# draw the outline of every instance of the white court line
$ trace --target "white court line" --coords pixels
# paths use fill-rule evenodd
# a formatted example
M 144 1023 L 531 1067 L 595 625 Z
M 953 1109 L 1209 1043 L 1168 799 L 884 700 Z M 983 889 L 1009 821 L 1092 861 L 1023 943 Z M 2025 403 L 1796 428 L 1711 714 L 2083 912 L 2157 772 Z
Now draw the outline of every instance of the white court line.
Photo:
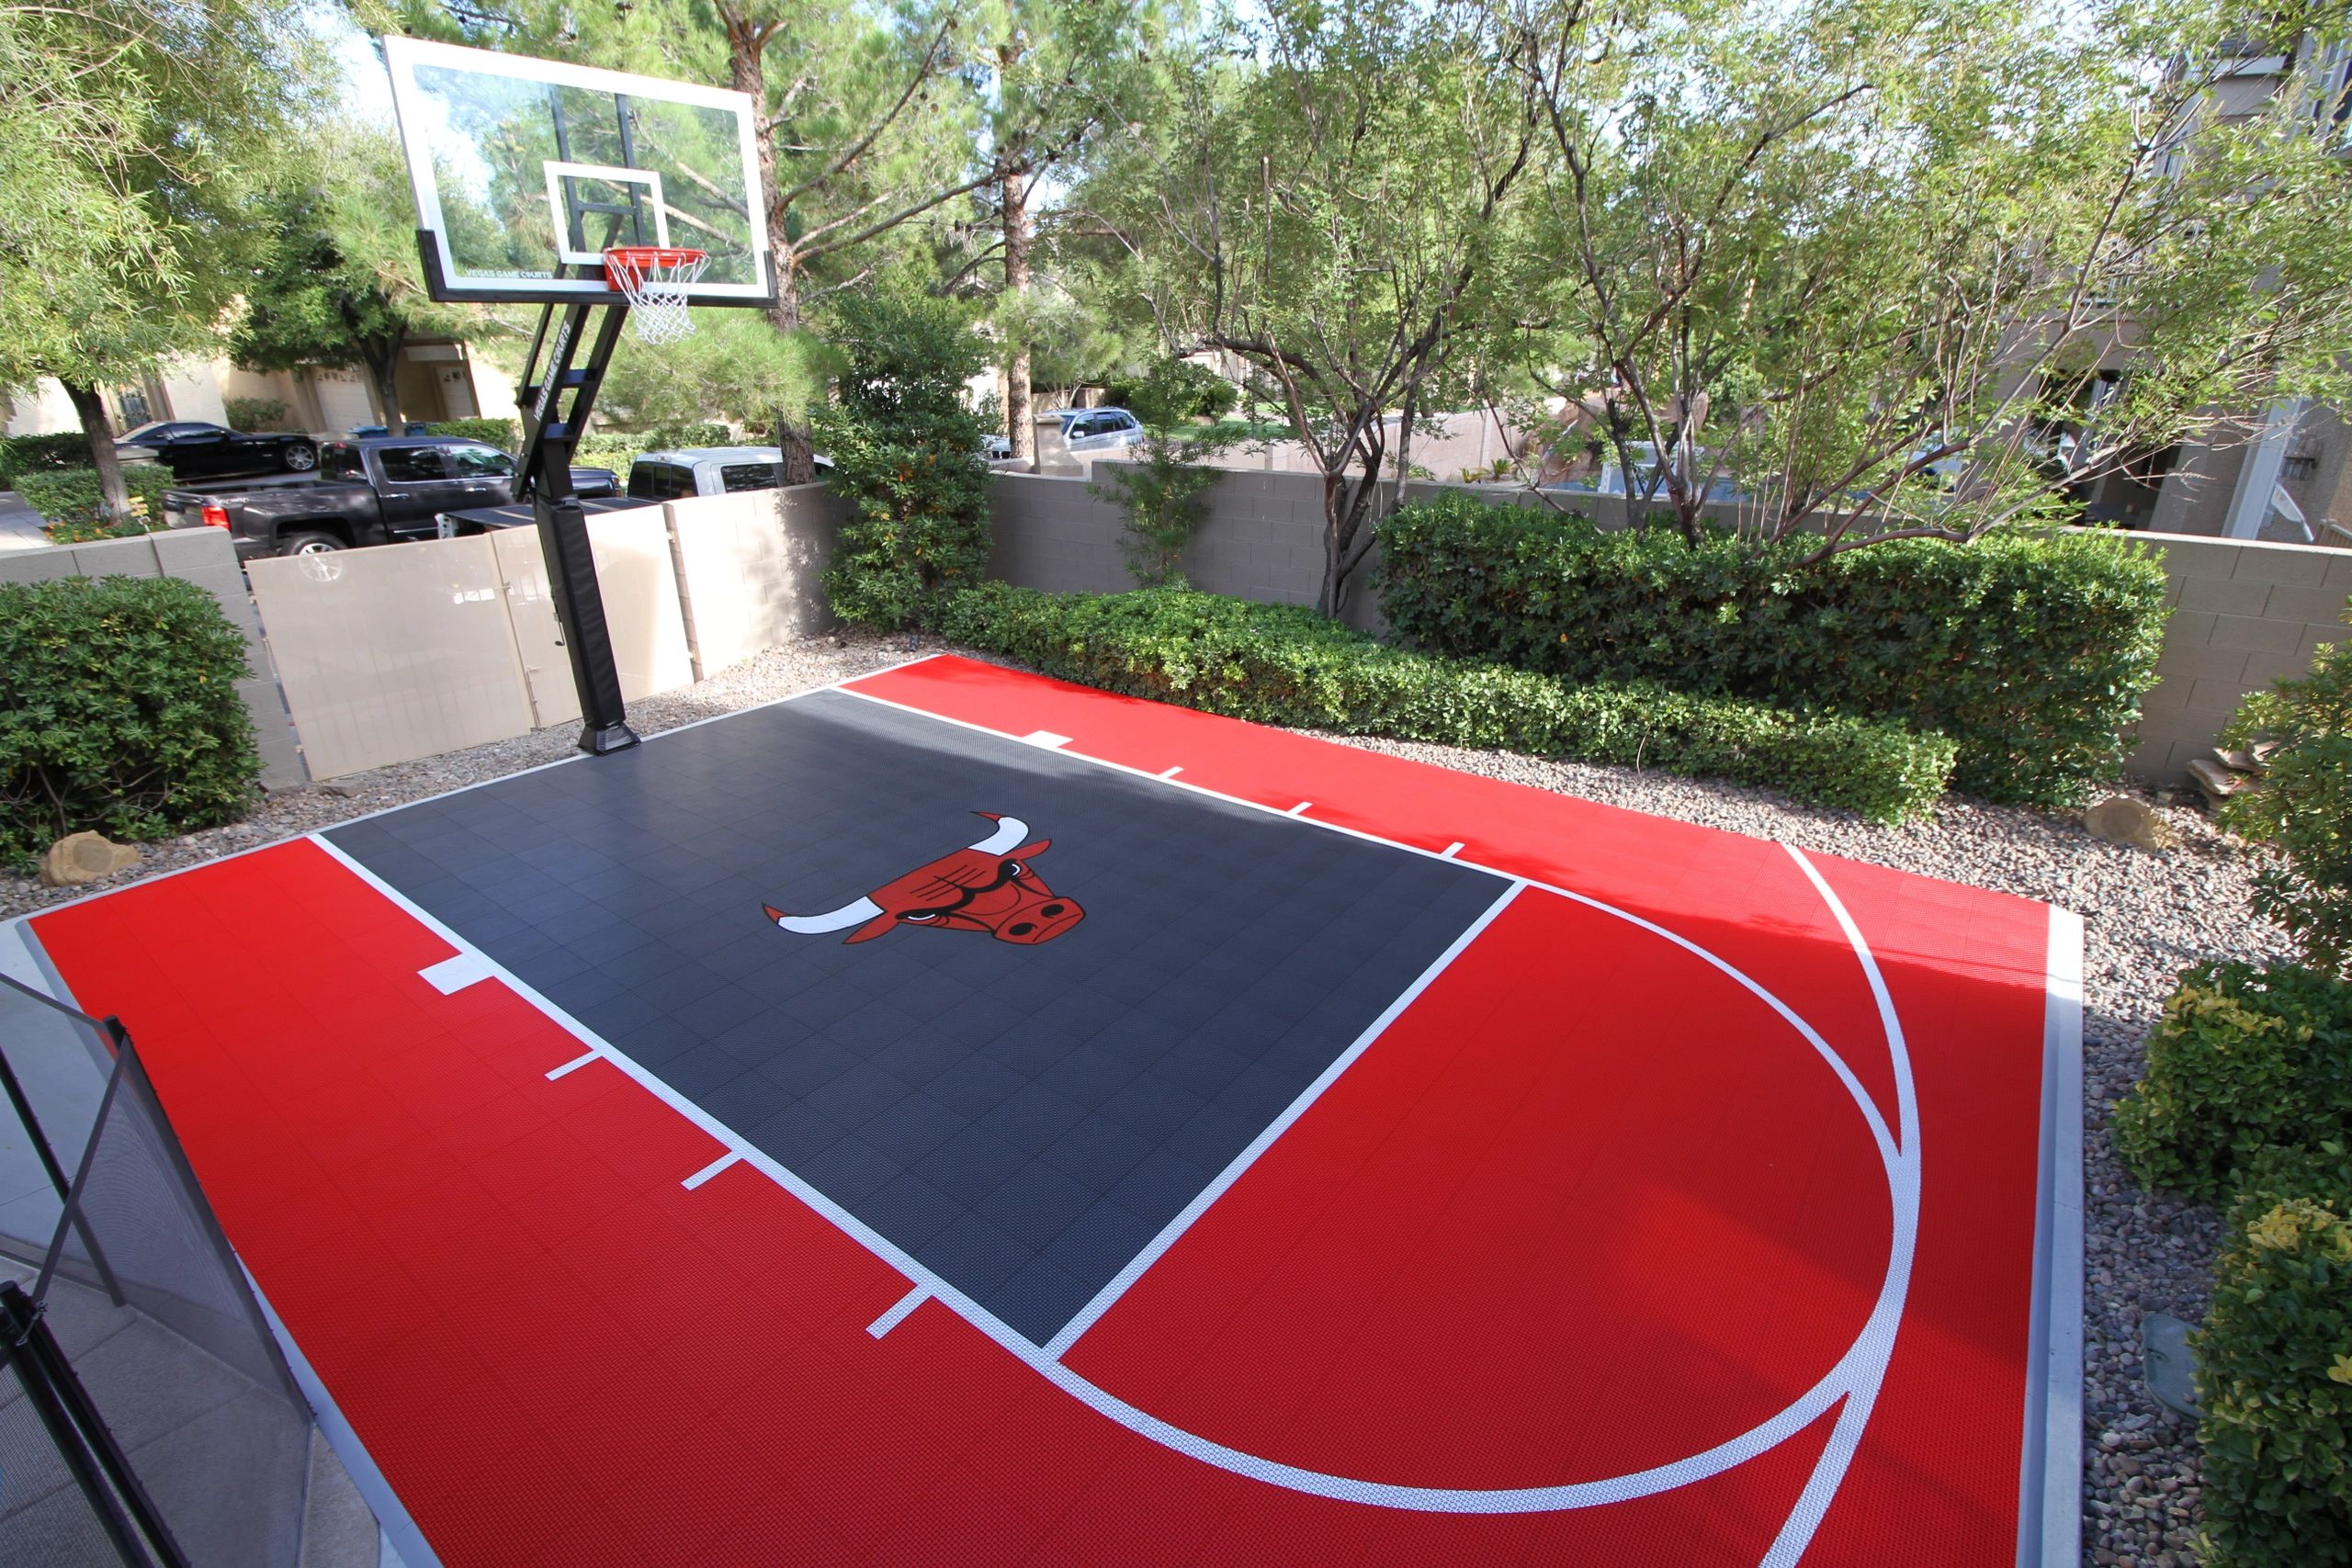
M 1452 859 L 1459 855 L 1466 846 L 1464 841 L 1457 840 L 1449 844 L 1445 850 L 1441 852 L 1441 858 Z
M 479 953 L 467 950 L 419 971 L 420 976 L 444 996 L 450 995 L 489 977 L 491 973 Z
M 1183 771 L 1181 765 L 1170 767 L 1155 776 L 1164 780 L 1172 779 Z
M 902 1298 L 868 1325 L 867 1334 L 877 1339 L 886 1336 L 907 1318 L 925 1301 L 931 1299 L 932 1292 L 928 1286 L 918 1283 Z
M 1302 801 L 1287 810 L 1284 815 L 1295 817 L 1300 817 L 1309 809 L 1313 803 L 1309 801 Z
M 1047 1359 L 1057 1362 L 1075 1344 L 1176 1241 L 1372 1044 L 1402 1012 L 1479 936 L 1529 885 L 1515 880 L 1302 1092 L 1063 1327 L 1043 1349 Z
M 597 1049 L 591 1049 L 587 1053 L 547 1072 L 545 1076 L 550 1081 L 561 1078 L 597 1060 L 603 1053 Z M 494 971 L 503 976 L 503 970 Z
M 1046 749 L 1059 749 L 1069 745 L 1072 738 L 1044 729 L 1039 729 L 1016 739 L 1023 743 Z
M 687 1190 L 695 1190 L 741 1160 L 741 1153 L 730 1151 L 683 1180 L 682 1185 Z

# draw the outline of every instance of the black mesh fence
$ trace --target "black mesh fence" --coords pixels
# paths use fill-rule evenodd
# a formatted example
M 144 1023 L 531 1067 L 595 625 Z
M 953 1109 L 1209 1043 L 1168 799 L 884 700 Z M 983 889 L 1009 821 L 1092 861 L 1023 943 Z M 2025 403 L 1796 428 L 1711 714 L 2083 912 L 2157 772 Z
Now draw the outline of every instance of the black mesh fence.
M 40 998 L 66 1025 L 0 1035 L 13 1100 L 32 1146 L 45 1138 L 44 1111 L 79 1136 L 48 1140 L 66 1189 L 49 1206 L 55 1219 L 36 1259 L 25 1254 L 22 1220 L 0 1225 L 0 1240 L 30 1265 L 14 1269 L 64 1367 L 63 1377 L 98 1427 L 98 1485 L 76 1478 L 59 1434 L 0 1413 L 0 1564 L 75 1562 L 40 1539 L 47 1507 L 62 1515 L 78 1500 L 88 1524 L 103 1526 L 107 1493 L 140 1495 L 190 1568 L 295 1568 L 300 1549 L 311 1421 L 250 1289 L 188 1168 L 131 1043 L 115 1025 L 70 1013 Z M 41 1164 L 37 1145 L 8 1163 L 21 1186 Z M 124 1561 L 100 1527 L 97 1563 Z M 0 975 L 0 989 L 20 1003 L 36 995 Z M 166 1546 L 129 1561 L 171 1562 L 174 1546 Z M 40 1379 L 20 1353 L 15 1374 L 20 1384 Z M 107 1480 L 107 1445 L 127 1473 Z M 40 1212 L 28 1201 L 0 1213 L 0 1219 Z M 79 1050 L 83 1070 L 63 1055 L 34 1056 Z M 20 1006 L 0 1013 L 0 1024 L 20 1016 Z

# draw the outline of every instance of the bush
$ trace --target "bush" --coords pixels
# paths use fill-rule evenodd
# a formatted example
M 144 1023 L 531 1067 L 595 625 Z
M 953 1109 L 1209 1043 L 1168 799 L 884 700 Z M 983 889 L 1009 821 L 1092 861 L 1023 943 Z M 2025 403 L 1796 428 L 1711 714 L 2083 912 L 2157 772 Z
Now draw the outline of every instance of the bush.
M 1112 379 L 1105 387 L 1105 405 L 1127 408 L 1148 425 L 1154 423 L 1156 410 L 1164 421 L 1221 420 L 1234 410 L 1239 399 L 1239 388 L 1207 367 L 1188 360 L 1166 359 L 1156 363 L 1142 376 Z
M 56 837 L 91 828 L 118 840 L 147 839 L 236 820 L 245 813 L 259 770 L 250 722 L 234 685 L 248 674 L 244 639 L 207 591 L 183 580 L 116 578 L 59 580 L 0 587 L 0 860 L 25 870 Z
M 78 431 L 65 434 L 0 437 L 0 489 L 18 489 L 18 479 L 27 473 L 91 467 L 94 459 L 87 436 Z
M 2352 1563 L 2352 1162 L 2339 1140 L 2312 1150 L 2272 1150 L 2251 1164 L 2231 1209 L 2211 1308 L 2196 1339 L 2207 1527 L 2199 1548 L 2208 1568 L 2318 1568 Z
M 426 433 L 431 435 L 477 440 L 497 447 L 510 454 L 516 454 L 520 440 L 519 420 L 512 418 L 469 418 L 431 423 L 425 426 Z
M 1959 743 L 1954 785 L 1993 800 L 2072 805 L 2120 759 L 2119 736 L 2153 676 L 2167 610 L 2161 567 L 2102 537 L 2021 532 L 1998 534 L 1965 547 L 1928 540 L 1890 541 L 1799 569 L 1803 540 L 1766 549 L 1720 536 L 1693 549 L 1669 531 L 1603 533 L 1588 521 L 1449 495 L 1405 507 L 1382 525 L 1381 595 L 1389 624 L 1416 646 L 1458 657 L 1486 658 L 1580 682 L 1652 680 L 1685 691 L 1901 719 Z
M 141 461 L 124 464 L 124 478 L 132 513 L 127 518 L 109 518 L 104 512 L 98 472 L 93 468 L 35 470 L 20 475 L 17 487 L 21 499 L 42 516 L 51 538 L 60 543 L 84 542 L 90 539 L 141 534 L 162 523 L 161 496 L 178 482 L 161 464 Z
M 1120 546 L 1129 575 L 1142 587 L 1185 586 L 1181 570 L 1182 554 L 1208 511 L 1201 496 L 1221 478 L 1221 470 L 1204 464 L 1227 445 L 1189 422 L 1199 399 L 1197 378 L 1209 373 L 1183 361 L 1163 361 L 1142 379 L 1126 385 L 1127 406 L 1145 428 L 1145 439 L 1125 464 L 1103 468 L 1106 484 L 1089 484 L 1090 494 L 1122 507 L 1127 517 Z
M 831 608 L 845 620 L 888 629 L 906 626 L 925 616 L 936 595 L 979 581 L 991 547 L 989 472 L 979 453 L 984 430 L 962 399 L 966 381 L 982 367 L 984 344 L 957 307 L 940 299 L 873 295 L 846 297 L 838 310 L 834 343 L 846 357 L 837 401 L 817 412 L 817 442 L 835 464 L 829 486 L 848 506 L 824 580 Z
M 232 397 L 224 400 L 225 421 L 231 429 L 242 432 L 258 432 L 280 429 L 288 412 L 287 404 L 279 400 L 258 397 Z
M 2236 1172 L 2265 1146 L 2314 1147 L 2352 1129 L 2352 989 L 2311 969 L 2283 964 L 2262 969 L 2239 962 L 2208 962 L 2185 970 L 2147 1043 L 2145 1076 L 2115 1109 L 2113 1126 L 2118 1150 L 2139 1179 L 2211 1200 L 2228 1190 Z
M 2249 697 L 2223 733 L 2224 743 L 2237 748 L 2261 738 L 2282 741 L 2259 788 L 2227 802 L 2221 815 L 2224 824 L 2250 839 L 2278 845 L 2283 859 L 2256 870 L 2254 906 L 2296 939 L 2307 962 L 2330 973 L 2352 976 L 2352 639 L 2323 648 L 2307 679 L 2279 682 L 2273 692 Z
M 1657 769 L 1778 787 L 1803 799 L 1845 807 L 1883 822 L 1924 814 L 1941 792 L 1951 761 L 1951 742 L 1882 721 L 1784 713 L 1748 702 L 1679 694 L 1651 684 L 1576 684 L 1498 666 L 1452 660 L 1387 647 L 1302 607 L 1264 605 L 1183 590 L 1146 590 L 1117 595 L 1053 594 L 993 583 L 946 598 L 937 624 L 950 639 L 1023 660 L 1048 673 L 1102 688 L 1249 719 Z

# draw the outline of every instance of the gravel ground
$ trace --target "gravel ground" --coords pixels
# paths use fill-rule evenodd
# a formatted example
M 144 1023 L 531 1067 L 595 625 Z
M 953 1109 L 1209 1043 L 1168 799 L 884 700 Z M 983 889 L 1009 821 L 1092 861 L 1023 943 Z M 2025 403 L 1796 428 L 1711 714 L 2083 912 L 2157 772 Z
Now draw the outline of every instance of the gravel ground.
M 2270 959 L 2286 953 L 2280 935 L 2252 916 L 2248 904 L 2250 856 L 2217 833 L 2201 812 L 2147 795 L 2181 836 L 2179 847 L 2156 855 L 2094 840 L 2073 817 L 1954 799 L 1930 823 L 1881 829 L 1843 812 L 1803 806 L 1770 792 L 1642 773 L 1408 742 L 1334 737 L 1375 750 L 2064 905 L 2086 918 L 2086 1554 L 2092 1562 L 2126 1568 L 2187 1568 L 2200 1515 L 2195 1429 L 2150 1398 L 2140 1375 L 2139 1321 L 2143 1311 L 2201 1317 L 2221 1224 L 2214 1209 L 2138 1190 L 2118 1163 L 2106 1130 L 2106 1110 L 2139 1076 L 2143 1039 L 2179 966 L 2204 956 Z M 95 888 L 172 870 L 573 754 L 574 730 L 564 727 L 270 795 L 246 823 L 144 846 L 141 863 Z M 936 639 L 846 634 L 774 648 L 703 684 L 631 705 L 631 724 L 646 735 L 847 678 L 945 647 Z M 0 876 L 0 919 L 96 890 L 43 888 L 28 877 Z

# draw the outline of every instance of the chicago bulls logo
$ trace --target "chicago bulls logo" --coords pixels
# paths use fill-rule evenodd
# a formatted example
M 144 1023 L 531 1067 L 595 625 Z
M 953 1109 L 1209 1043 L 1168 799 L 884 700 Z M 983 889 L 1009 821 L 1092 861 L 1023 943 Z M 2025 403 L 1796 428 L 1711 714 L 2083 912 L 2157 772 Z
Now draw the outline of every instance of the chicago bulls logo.
M 1018 818 L 978 812 L 997 824 L 995 830 L 978 842 L 925 864 L 834 910 L 797 917 L 763 905 L 765 915 L 784 931 L 816 935 L 855 927 L 845 942 L 854 943 L 879 938 L 899 924 L 985 932 L 1003 942 L 1032 946 L 1055 939 L 1080 922 L 1085 911 L 1074 901 L 1057 895 L 1038 876 L 1030 862 L 1051 847 L 1050 839 L 1025 842 L 1028 826 Z

